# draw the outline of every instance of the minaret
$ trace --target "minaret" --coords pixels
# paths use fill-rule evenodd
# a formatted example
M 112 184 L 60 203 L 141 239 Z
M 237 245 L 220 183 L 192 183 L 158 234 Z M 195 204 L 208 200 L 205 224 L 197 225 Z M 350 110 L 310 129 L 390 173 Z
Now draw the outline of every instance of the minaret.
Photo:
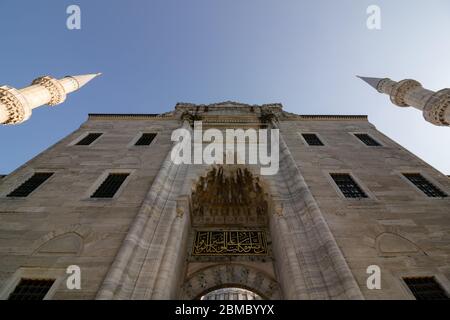
M 420 83 L 412 79 L 408 79 L 397 82 L 387 78 L 377 78 L 362 77 L 358 77 L 366 82 L 381 93 L 389 94 L 392 103 L 400 107 L 407 107 L 411 106 L 422 111 L 426 121 L 438 126 L 450 126 L 450 89 L 444 89 L 436 92 L 423 88 Z
M 49 76 L 40 77 L 34 80 L 31 85 L 22 89 L 17 89 L 7 86 L 0 86 L 0 124 L 8 125 L 15 124 L 19 124 L 30 118 L 32 110 L 43 105 L 55 106 L 64 102 L 68 94 L 78 90 L 94 78 L 100 75 L 100 73 L 96 74 L 92 74 L 75 76 L 68 76 L 58 80 Z

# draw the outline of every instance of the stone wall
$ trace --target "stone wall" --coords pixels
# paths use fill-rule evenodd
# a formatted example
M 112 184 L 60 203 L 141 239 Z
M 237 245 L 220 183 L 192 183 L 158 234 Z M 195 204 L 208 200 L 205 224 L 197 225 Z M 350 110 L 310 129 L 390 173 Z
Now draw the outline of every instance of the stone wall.
M 308 117 L 282 113 L 280 105 L 267 105 L 280 115 L 279 125 L 283 141 L 280 171 L 276 176 L 260 178 L 271 198 L 269 223 L 274 261 L 234 261 L 227 267 L 206 262 L 185 263 L 192 239 L 189 212 L 189 200 L 194 184 L 211 169 L 207 166 L 186 166 L 176 168 L 168 163 L 168 154 L 172 147 L 171 133 L 183 123 L 172 114 L 158 117 L 148 115 L 122 116 L 93 116 L 76 131 L 1 180 L 0 185 L 0 299 L 6 294 L 20 277 L 59 277 L 53 299 L 93 299 L 100 296 L 110 298 L 151 298 L 192 297 L 202 292 L 194 283 L 191 291 L 181 287 L 197 281 L 197 271 L 206 266 L 205 273 L 211 287 L 221 284 L 215 282 L 222 269 L 230 270 L 230 278 L 245 284 L 252 281 L 241 277 L 233 278 L 234 272 L 250 275 L 267 274 L 266 281 L 261 283 L 261 291 L 274 293 L 272 297 L 316 299 L 329 298 L 359 298 L 361 294 L 368 299 L 408 299 L 413 298 L 401 279 L 405 276 L 434 276 L 450 293 L 450 199 L 428 198 L 401 176 L 401 172 L 419 172 L 450 195 L 450 180 L 381 133 L 363 117 L 339 116 Z M 216 106 L 177 105 L 178 116 L 186 109 L 211 113 L 210 126 L 254 126 L 262 113 L 257 107 L 220 104 Z M 101 200 L 89 198 L 103 175 L 111 170 L 126 170 L 130 175 L 114 199 Z M 361 200 L 349 200 L 343 197 L 328 175 L 332 173 L 351 173 L 369 197 Z M 54 175 L 27 198 L 9 198 L 5 196 L 31 176 L 34 170 L 53 171 Z M 68 291 L 64 285 L 65 269 L 71 264 L 82 268 L 82 291 Z M 368 290 L 366 286 L 368 265 L 380 265 L 382 274 L 382 290 Z M 74 146 L 74 142 L 88 132 L 102 132 L 102 136 L 90 146 Z M 315 147 L 306 145 L 299 133 L 316 133 L 326 145 Z M 159 134 L 150 146 L 137 147 L 132 144 L 144 132 Z M 369 133 L 382 147 L 367 147 L 351 133 Z M 145 228 L 129 230 L 145 222 Z M 130 253 L 133 260 L 123 260 Z M 225 124 L 220 122 L 227 117 L 229 121 Z
M 94 299 L 97 292 L 129 228 L 131 222 L 137 213 L 171 145 L 170 137 L 173 129 L 178 126 L 178 121 L 152 119 L 114 120 L 92 118 L 73 133 L 36 157 L 3 179 L 0 184 L 0 291 L 8 285 L 19 268 L 31 276 L 36 268 L 52 268 L 56 270 L 53 274 L 64 275 L 68 265 L 80 265 L 82 272 L 82 291 L 68 291 L 63 284 L 59 285 L 54 299 Z M 109 170 L 128 170 L 132 173 L 125 182 L 125 186 L 114 199 L 90 199 L 93 189 L 101 176 Z M 48 170 L 56 173 L 34 192 L 26 198 L 7 198 L 6 195 L 31 176 L 34 170 Z M 141 132 L 155 132 L 159 134 L 150 146 L 133 146 L 132 142 Z M 102 132 L 102 136 L 90 146 L 75 146 L 71 144 L 88 132 Z M 46 250 L 39 250 L 43 246 L 47 246 Z M 63 242 L 59 237 L 66 237 Z
M 439 283 L 450 292 L 450 198 L 429 198 L 400 175 L 404 172 L 419 172 L 445 192 L 450 195 L 450 179 L 378 131 L 373 125 L 366 121 L 309 121 L 281 121 L 282 133 L 307 184 L 318 204 L 366 299 L 414 299 L 401 277 L 414 276 L 435 276 Z M 367 199 L 353 200 L 344 198 L 329 177 L 329 172 L 350 172 L 369 196 Z M 366 270 L 369 265 L 380 265 L 382 276 L 382 290 L 368 290 L 366 286 Z M 316 147 L 306 145 L 298 134 L 303 133 L 317 133 L 326 146 Z M 350 133 L 367 133 L 383 145 L 380 147 L 368 147 Z

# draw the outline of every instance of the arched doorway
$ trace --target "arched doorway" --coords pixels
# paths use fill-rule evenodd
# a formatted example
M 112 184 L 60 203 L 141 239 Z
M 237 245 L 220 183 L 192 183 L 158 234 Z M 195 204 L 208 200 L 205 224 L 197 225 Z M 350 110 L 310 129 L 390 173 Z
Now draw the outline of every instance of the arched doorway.
M 258 294 L 252 291 L 243 288 L 235 287 L 227 287 L 213 290 L 207 293 L 200 298 L 200 300 L 262 300 L 263 298 Z
M 245 167 L 237 166 L 217 166 L 208 171 L 206 175 L 199 178 L 194 185 L 190 201 L 190 210 L 191 230 L 188 243 L 187 264 L 184 281 L 181 292 L 181 299 L 200 299 L 205 296 L 210 298 L 214 295 L 218 297 L 253 296 L 260 299 L 280 299 L 281 295 L 276 277 L 271 246 L 271 240 L 269 222 L 270 199 L 259 177 L 252 174 L 250 170 Z M 244 291 L 240 292 L 238 288 L 249 291 L 247 296 Z M 213 292 L 219 289 L 223 291 Z
M 192 274 L 185 282 L 182 288 L 181 299 L 186 300 L 191 300 L 200 299 L 212 291 L 223 288 L 238 288 L 245 289 L 254 293 L 262 299 L 281 299 L 281 293 L 277 281 L 270 275 L 258 269 L 242 264 L 216 264 L 200 270 Z

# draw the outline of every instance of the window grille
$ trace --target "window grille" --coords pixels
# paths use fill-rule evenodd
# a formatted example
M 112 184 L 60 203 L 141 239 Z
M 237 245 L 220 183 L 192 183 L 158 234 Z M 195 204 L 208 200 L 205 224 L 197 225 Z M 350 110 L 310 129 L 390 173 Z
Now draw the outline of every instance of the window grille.
M 338 173 L 336 174 L 331 174 L 331 176 L 334 181 L 346 198 L 366 198 L 368 197 L 365 193 L 354 180 L 349 174 L 346 174 Z
M 9 194 L 8 193 L 7 197 L 26 197 L 39 187 L 41 185 L 53 175 L 53 173 L 47 173 L 39 172 L 41 173 L 36 173 L 30 178 L 17 188 Z
M 91 197 L 92 198 L 113 198 L 116 193 L 126 179 L 129 175 L 128 173 L 112 173 L 106 178 L 100 186 L 94 193 Z
M 407 285 L 417 300 L 450 300 L 449 296 L 445 291 L 435 279 L 434 277 L 416 277 L 412 278 L 404 278 L 404 280 Z
M 408 174 L 402 174 L 419 189 L 429 197 L 447 197 L 447 195 L 427 180 L 420 174 L 416 173 L 412 173 Z
M 156 134 L 152 133 L 144 133 L 135 144 L 135 146 L 147 146 L 151 144 L 155 138 L 156 136 Z
M 25 279 L 21 279 L 19 283 L 16 287 L 14 291 L 10 294 L 8 300 L 43 300 L 55 281 L 50 279 L 43 280 Z
M 325 145 L 323 143 L 316 134 L 302 134 L 303 138 L 304 138 L 308 145 L 313 146 L 321 146 Z
M 369 146 L 381 146 L 381 144 L 379 143 L 370 136 L 371 135 L 365 134 L 355 134 L 356 137 L 366 145 Z
M 90 145 L 98 139 L 102 134 L 103 133 L 90 133 L 76 144 L 76 145 L 81 146 L 88 146 Z

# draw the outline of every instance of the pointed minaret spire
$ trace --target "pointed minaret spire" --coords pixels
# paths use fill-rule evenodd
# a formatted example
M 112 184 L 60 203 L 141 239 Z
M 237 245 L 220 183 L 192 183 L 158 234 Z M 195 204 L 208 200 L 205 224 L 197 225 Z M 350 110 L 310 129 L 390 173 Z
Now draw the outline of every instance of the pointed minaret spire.
M 450 126 L 450 89 L 444 89 L 436 92 L 423 88 L 421 84 L 414 80 L 408 79 L 397 82 L 387 78 L 377 78 L 363 77 L 357 76 L 381 93 L 389 95 L 392 103 L 400 107 L 407 107 L 411 106 L 423 112 L 423 115 L 426 121 L 438 126 Z
M 59 80 L 49 76 L 40 77 L 34 80 L 31 85 L 20 90 L 7 86 L 0 86 L 0 124 L 19 124 L 29 119 L 33 109 L 44 105 L 55 106 L 64 102 L 68 94 L 76 91 L 93 79 L 102 74 L 93 74 L 73 76 L 68 76 Z
M 376 78 L 368 77 L 356 76 L 361 79 L 367 83 L 372 87 L 377 90 L 378 90 L 378 84 L 379 84 L 383 78 Z

